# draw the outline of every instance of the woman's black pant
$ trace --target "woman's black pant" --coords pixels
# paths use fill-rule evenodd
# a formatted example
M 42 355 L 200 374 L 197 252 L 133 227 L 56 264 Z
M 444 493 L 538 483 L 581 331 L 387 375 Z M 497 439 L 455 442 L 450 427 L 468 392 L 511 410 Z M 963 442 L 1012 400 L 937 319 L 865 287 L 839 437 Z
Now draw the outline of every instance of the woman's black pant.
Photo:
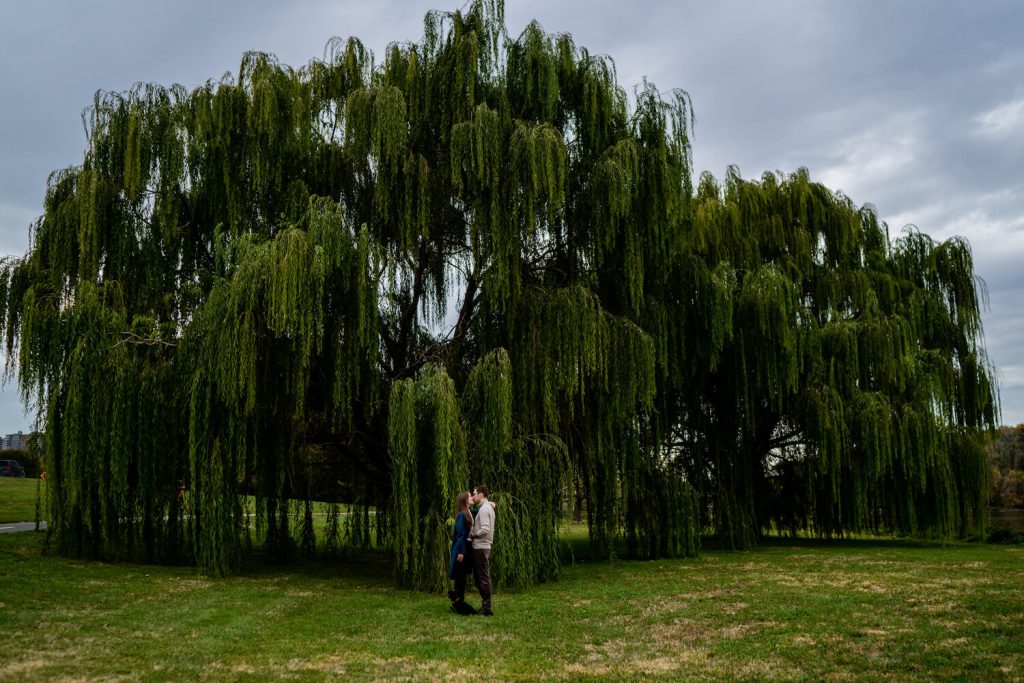
M 459 599 L 464 601 L 467 578 L 472 568 L 472 555 L 466 554 L 461 562 L 456 562 L 453 575 L 454 583 L 454 592 L 458 595 Z

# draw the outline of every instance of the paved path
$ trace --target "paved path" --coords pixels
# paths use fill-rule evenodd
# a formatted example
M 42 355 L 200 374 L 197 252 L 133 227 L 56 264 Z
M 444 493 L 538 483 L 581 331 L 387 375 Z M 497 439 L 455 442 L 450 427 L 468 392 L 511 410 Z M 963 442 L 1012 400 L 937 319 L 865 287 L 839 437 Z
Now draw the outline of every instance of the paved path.
M 35 522 L 20 522 L 16 523 L 0 523 L 0 533 L 10 533 L 35 530 Z M 48 524 L 44 521 L 40 521 L 40 529 L 46 529 Z

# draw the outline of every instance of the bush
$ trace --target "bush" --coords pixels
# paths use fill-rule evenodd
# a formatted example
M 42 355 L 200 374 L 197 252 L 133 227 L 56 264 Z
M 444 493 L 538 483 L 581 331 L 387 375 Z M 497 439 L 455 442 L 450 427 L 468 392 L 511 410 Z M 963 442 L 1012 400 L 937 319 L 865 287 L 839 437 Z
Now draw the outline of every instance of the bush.
M 991 531 L 988 537 L 987 542 L 995 544 L 1024 544 L 1024 534 L 1006 526 L 996 526 Z

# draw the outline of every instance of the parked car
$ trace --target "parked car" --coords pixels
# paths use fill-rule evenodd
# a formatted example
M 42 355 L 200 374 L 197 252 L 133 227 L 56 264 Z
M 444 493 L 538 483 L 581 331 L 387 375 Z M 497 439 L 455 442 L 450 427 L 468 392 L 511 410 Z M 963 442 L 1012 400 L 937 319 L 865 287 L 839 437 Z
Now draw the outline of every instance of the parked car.
M 21 464 L 14 460 L 0 460 L 0 476 L 11 477 L 25 478 L 25 471 Z

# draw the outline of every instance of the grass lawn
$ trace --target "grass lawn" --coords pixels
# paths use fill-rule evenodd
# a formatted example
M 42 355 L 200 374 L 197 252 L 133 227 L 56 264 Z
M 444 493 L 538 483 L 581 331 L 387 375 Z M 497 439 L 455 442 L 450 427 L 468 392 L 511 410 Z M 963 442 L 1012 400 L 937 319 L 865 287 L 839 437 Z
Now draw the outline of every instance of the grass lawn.
M 446 598 L 393 590 L 387 556 L 375 554 L 345 561 L 306 561 L 286 566 L 255 566 L 224 581 L 202 577 L 189 568 L 75 561 L 40 554 L 42 533 L 0 534 L 0 681 L 116 679 L 126 680 L 391 678 L 422 679 L 672 679 L 818 680 L 822 679 L 1021 680 L 1024 666 L 1024 547 L 861 541 L 827 543 L 775 541 L 753 552 L 704 551 L 696 560 L 575 564 L 564 568 L 560 581 L 527 592 L 495 594 L 496 617 L 461 618 L 449 613 Z
M 38 479 L 26 478 L 0 477 L 0 523 L 11 522 L 30 522 L 35 521 L 35 510 Z M 42 519 L 46 519 L 45 503 L 46 489 L 44 481 L 43 486 L 43 500 Z

